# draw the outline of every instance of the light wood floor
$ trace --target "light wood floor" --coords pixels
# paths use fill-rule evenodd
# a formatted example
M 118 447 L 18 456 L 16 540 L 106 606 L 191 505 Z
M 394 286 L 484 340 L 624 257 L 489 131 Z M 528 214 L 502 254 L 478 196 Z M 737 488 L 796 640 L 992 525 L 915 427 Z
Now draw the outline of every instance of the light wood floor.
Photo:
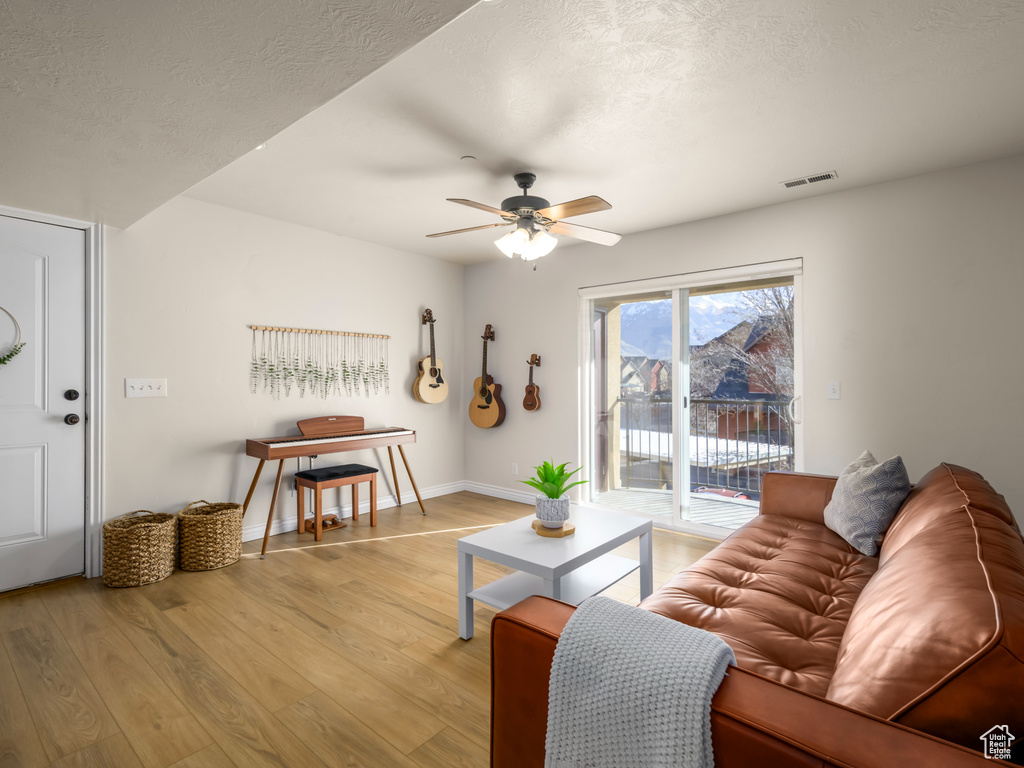
M 531 513 L 531 507 L 466 492 L 427 501 L 428 517 L 414 505 L 381 511 L 377 529 L 370 529 L 368 515 L 314 544 L 311 534 L 275 536 L 266 560 L 259 560 L 259 542 L 247 542 L 242 561 L 221 570 L 196 573 L 178 571 L 162 582 L 132 589 L 107 589 L 99 579 L 72 581 L 0 598 L 0 766 L 188 767 L 313 766 L 487 766 L 489 757 L 489 623 L 494 611 L 478 605 L 473 641 L 457 639 L 457 539 L 479 529 Z M 655 586 L 708 551 L 715 543 L 659 531 L 654 536 Z M 637 574 L 607 590 L 609 596 L 635 603 L 640 595 Z M 476 580 L 480 585 L 508 571 L 477 559 Z M 636 558 L 636 543 L 619 551 Z

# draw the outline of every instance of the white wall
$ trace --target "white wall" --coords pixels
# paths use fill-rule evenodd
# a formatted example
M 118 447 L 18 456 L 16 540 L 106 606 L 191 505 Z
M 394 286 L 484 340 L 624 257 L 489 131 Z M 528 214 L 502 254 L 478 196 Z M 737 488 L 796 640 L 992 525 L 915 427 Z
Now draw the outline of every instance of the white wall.
M 510 472 L 516 462 L 523 477 L 543 458 L 577 461 L 577 288 L 584 286 L 797 257 L 804 260 L 804 362 L 806 470 L 834 474 L 867 446 L 880 457 L 902 453 L 913 480 L 943 459 L 980 470 L 1019 512 L 1024 509 L 1024 477 L 1017 469 L 1016 441 L 1023 433 L 1020 285 L 1024 284 L 1024 156 L 629 236 L 613 248 L 563 245 L 537 267 L 500 258 L 466 268 L 179 197 L 124 231 L 107 230 L 107 395 L 105 519 L 140 508 L 173 512 L 192 500 L 243 500 L 257 461 L 244 456 L 244 438 L 291 433 L 298 418 L 337 413 L 364 415 L 369 425 L 401 425 L 418 430 L 418 443 L 407 450 L 421 490 L 443 492 L 466 480 L 516 493 L 530 493 Z M 314 399 L 249 393 L 250 323 L 390 333 L 392 388 L 389 397 Z M 472 379 L 479 373 L 482 326 L 496 326 L 488 357 L 509 411 L 504 426 L 478 430 L 467 419 Z M 427 354 L 427 334 L 418 317 L 428 305 L 436 313 L 438 354 L 445 362 L 452 394 L 441 407 L 418 404 L 409 393 L 416 359 Z M 125 400 L 125 377 L 167 377 L 169 398 Z M 543 364 L 535 373 L 544 408 L 532 414 L 521 407 L 530 353 L 542 354 Z M 244 523 L 262 527 L 274 479 L 267 470 Z M 843 400 L 826 400 L 826 385 L 841 380 Z M 283 522 L 291 524 L 295 501 L 283 491 Z M 386 451 L 379 455 L 345 455 L 346 460 L 386 463 Z
M 242 502 L 258 462 L 244 455 L 244 439 L 294 434 L 297 419 L 332 414 L 362 415 L 369 426 L 402 426 L 417 430 L 417 444 L 405 448 L 419 487 L 424 494 L 444 492 L 463 480 L 461 380 L 462 267 L 180 197 L 125 230 L 108 230 L 106 256 L 106 425 L 105 520 L 138 509 L 174 512 L 195 499 Z M 249 384 L 252 324 L 390 334 L 390 394 L 362 397 L 305 398 L 251 394 Z M 438 353 L 451 377 L 451 397 L 439 407 L 420 404 L 410 395 L 416 360 L 429 354 L 429 336 L 419 317 L 427 306 L 435 312 Z M 262 536 L 277 463 L 268 463 L 243 525 Z M 168 398 L 125 399 L 124 378 L 168 378 Z M 387 451 L 321 456 L 317 465 L 352 461 L 386 467 Z M 278 520 L 294 529 L 295 500 L 287 490 L 281 492 Z M 400 468 L 399 484 L 414 504 L 404 509 L 419 514 L 407 479 Z M 391 492 L 390 470 L 379 491 L 383 502 Z M 296 470 L 294 459 L 285 463 L 285 478 Z
M 489 370 L 504 387 L 508 419 L 497 429 L 481 430 L 464 421 L 467 480 L 509 489 L 530 490 L 514 482 L 510 465 L 517 461 L 522 475 L 543 458 L 577 461 L 577 291 L 579 287 L 799 257 L 803 258 L 805 470 L 834 475 L 867 447 L 880 458 L 902 454 L 913 482 L 942 460 L 958 463 L 983 473 L 1024 520 L 1024 482 L 1018 447 L 1024 433 L 1024 357 L 1021 353 L 1024 331 L 1024 156 L 966 167 L 629 236 L 612 249 L 588 244 L 558 249 L 540 261 L 535 273 L 527 263 L 502 258 L 465 269 L 466 369 L 463 409 L 471 397 L 471 377 L 478 375 L 482 326 L 492 322 L 498 336 L 489 351 Z M 532 414 L 521 408 L 529 352 L 544 357 L 535 379 L 541 387 L 543 410 Z M 826 400 L 828 381 L 842 381 L 842 400 Z

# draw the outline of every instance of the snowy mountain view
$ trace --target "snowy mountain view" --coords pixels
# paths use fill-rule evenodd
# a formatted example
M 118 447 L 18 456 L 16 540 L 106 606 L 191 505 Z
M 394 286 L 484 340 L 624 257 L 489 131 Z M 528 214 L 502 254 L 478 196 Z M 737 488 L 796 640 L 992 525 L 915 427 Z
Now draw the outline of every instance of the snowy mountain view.
M 672 302 L 668 298 L 663 300 L 626 303 L 621 306 L 621 330 L 622 354 L 628 356 L 643 355 L 653 359 L 666 359 L 671 356 L 672 326 Z M 734 327 L 741 319 L 741 293 L 721 293 L 690 298 L 689 304 L 690 318 L 690 346 L 701 345 Z
M 672 300 L 663 300 L 628 303 L 621 306 L 621 330 L 622 352 L 623 356 L 646 356 L 653 359 L 666 359 L 672 356 Z

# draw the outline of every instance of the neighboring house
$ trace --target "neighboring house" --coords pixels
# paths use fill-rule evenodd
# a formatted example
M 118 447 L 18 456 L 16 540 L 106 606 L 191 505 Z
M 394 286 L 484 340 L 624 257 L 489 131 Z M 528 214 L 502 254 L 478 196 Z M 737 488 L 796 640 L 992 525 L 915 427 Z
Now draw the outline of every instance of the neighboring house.
M 672 386 L 672 371 L 671 362 L 667 360 L 658 360 L 651 368 L 650 376 L 649 391 L 655 394 L 665 394 L 670 395 Z
M 751 395 L 761 393 L 771 394 L 778 399 L 788 399 L 792 390 L 792 360 L 788 359 L 791 355 L 792 343 L 781 337 L 785 333 L 775 316 L 762 316 L 754 325 L 742 349 L 748 360 L 758 361 L 760 365 L 748 365 L 747 375 L 748 391 Z
M 670 393 L 672 384 L 671 374 L 672 368 L 669 360 L 652 360 L 645 356 L 623 356 L 620 360 L 620 389 L 623 395 L 648 395 L 662 393 Z
M 717 424 L 717 436 L 721 438 L 776 442 L 787 440 L 787 426 L 782 407 L 726 404 L 789 401 L 792 396 L 779 391 L 780 377 L 785 384 L 786 375 L 772 363 L 785 346 L 778 338 L 779 326 L 771 317 L 761 317 L 755 322 L 744 320 L 706 344 L 691 348 L 691 391 L 696 399 L 723 401 L 723 406 L 707 405 L 708 413 L 697 423 L 706 423 L 709 419 Z
M 621 360 L 620 369 L 621 373 L 620 382 L 620 389 L 623 395 L 630 395 L 645 394 L 649 392 L 651 362 L 646 356 L 623 356 Z

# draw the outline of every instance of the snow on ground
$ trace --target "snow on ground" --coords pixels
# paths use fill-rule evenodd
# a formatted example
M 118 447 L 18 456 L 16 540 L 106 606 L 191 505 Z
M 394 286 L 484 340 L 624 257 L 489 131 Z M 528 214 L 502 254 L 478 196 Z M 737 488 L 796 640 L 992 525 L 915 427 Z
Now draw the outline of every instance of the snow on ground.
M 715 467 L 715 466 L 756 464 L 770 460 L 776 463 L 793 452 L 789 446 L 745 441 L 689 434 L 690 465 Z M 672 459 L 672 434 L 642 430 L 620 429 L 620 450 L 640 459 Z

